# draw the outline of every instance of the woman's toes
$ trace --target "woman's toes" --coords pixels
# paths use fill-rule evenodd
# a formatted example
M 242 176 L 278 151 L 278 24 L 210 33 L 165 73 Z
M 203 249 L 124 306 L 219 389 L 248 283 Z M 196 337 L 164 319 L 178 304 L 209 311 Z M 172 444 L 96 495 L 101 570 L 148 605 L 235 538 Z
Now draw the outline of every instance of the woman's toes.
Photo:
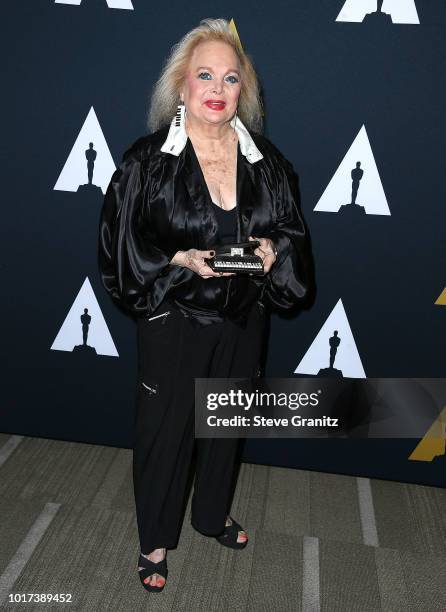
M 246 533 L 244 531 L 240 531 L 237 540 L 237 542 L 241 543 L 245 542 L 248 538 Z
M 149 584 L 151 586 L 162 586 L 157 584 L 156 575 L 151 575 L 144 579 L 144 583 L 147 584 Z

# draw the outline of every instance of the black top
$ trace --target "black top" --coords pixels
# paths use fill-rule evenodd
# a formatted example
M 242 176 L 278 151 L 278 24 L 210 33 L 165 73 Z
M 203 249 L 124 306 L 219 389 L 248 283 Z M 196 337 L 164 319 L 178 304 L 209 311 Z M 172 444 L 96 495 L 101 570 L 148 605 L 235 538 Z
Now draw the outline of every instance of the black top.
M 213 202 L 218 224 L 218 236 L 220 245 L 234 243 L 237 241 L 237 229 L 236 206 L 229 210 L 225 210 Z
M 171 260 L 177 251 L 193 248 L 208 250 L 213 249 L 218 228 L 216 215 L 212 211 L 209 195 L 190 138 L 177 156 L 160 150 L 169 132 L 169 125 L 151 134 L 139 138 L 124 154 L 121 162 L 113 174 L 105 195 L 99 223 L 98 260 L 102 284 L 118 306 L 135 317 L 150 317 L 166 298 L 171 298 L 185 312 L 201 325 L 222 321 L 226 317 L 235 320 L 244 319 L 254 303 L 260 299 L 268 308 L 281 312 L 290 309 L 305 298 L 313 281 L 310 277 L 311 250 L 309 246 L 308 232 L 301 211 L 297 176 L 291 164 L 267 138 L 253 132 L 249 134 L 264 157 L 252 164 L 237 147 L 237 216 L 240 226 L 238 233 L 240 241 L 248 241 L 249 235 L 272 238 L 279 254 L 270 271 L 263 276 L 238 274 L 219 278 L 202 278 L 188 267 L 171 264 Z M 218 215 L 235 215 L 230 211 L 216 211 Z

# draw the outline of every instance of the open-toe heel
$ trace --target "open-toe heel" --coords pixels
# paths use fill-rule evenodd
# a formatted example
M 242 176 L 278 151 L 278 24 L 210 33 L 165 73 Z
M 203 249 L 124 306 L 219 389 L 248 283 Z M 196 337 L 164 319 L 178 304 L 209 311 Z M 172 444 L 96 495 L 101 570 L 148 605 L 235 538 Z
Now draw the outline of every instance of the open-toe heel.
M 156 563 L 151 561 L 141 554 L 140 555 L 138 563 L 138 568 L 143 568 L 138 570 L 139 576 L 142 584 L 145 589 L 151 592 L 158 592 L 162 591 L 166 583 L 168 573 L 166 555 L 163 560 Z M 163 577 L 166 580 L 162 586 L 154 586 L 144 582 L 145 579 L 153 574 L 157 574 Z
M 237 549 L 241 549 L 245 548 L 248 542 L 248 538 L 243 542 L 237 542 L 238 534 L 239 531 L 244 531 L 242 526 L 235 521 L 232 517 L 229 517 L 232 521 L 231 525 L 225 527 L 225 528 L 221 535 L 215 536 L 217 541 L 221 544 L 230 548 Z

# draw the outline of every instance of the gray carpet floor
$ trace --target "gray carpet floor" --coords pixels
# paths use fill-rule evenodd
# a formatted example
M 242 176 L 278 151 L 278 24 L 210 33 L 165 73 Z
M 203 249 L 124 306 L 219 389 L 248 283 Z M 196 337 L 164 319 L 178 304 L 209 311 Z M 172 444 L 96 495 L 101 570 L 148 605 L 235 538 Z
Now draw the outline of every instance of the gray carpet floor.
M 0 609 L 33 611 L 60 610 L 110 611 L 275 612 L 367 612 L 437 612 L 446 610 L 446 493 L 444 489 L 310 471 L 246 464 L 242 464 L 230 514 L 249 532 L 249 544 L 242 552 L 228 549 L 194 531 L 190 525 L 190 497 L 177 550 L 168 550 L 169 579 L 162 593 L 148 593 L 141 586 L 136 569 L 139 548 L 132 484 L 132 450 L 19 436 L 0 433 Z M 71 594 L 71 603 L 22 601 L 31 594 Z

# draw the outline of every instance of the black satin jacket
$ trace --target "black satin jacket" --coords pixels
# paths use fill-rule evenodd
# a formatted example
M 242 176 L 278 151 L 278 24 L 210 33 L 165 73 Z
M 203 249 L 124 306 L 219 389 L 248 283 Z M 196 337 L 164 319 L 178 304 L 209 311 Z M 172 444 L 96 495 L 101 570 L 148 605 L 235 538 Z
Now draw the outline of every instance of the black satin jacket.
M 306 298 L 310 283 L 309 276 L 308 231 L 300 209 L 298 178 L 291 165 L 268 139 L 256 133 L 249 133 L 263 158 L 251 164 L 238 147 L 237 170 L 237 241 L 248 241 L 248 235 L 271 238 L 276 245 L 278 256 L 269 273 L 262 277 L 239 275 L 204 279 L 188 268 L 168 263 L 177 251 L 191 248 L 210 249 L 216 245 L 218 227 L 213 204 L 190 138 L 178 156 L 159 151 L 169 131 L 166 127 L 140 138 L 125 152 L 121 163 L 114 173 L 107 189 L 100 217 L 98 259 L 102 283 L 114 302 L 133 317 L 147 317 L 153 314 L 164 299 L 172 301 L 199 326 L 229 318 L 244 327 L 249 309 L 257 301 L 272 310 L 285 311 Z

